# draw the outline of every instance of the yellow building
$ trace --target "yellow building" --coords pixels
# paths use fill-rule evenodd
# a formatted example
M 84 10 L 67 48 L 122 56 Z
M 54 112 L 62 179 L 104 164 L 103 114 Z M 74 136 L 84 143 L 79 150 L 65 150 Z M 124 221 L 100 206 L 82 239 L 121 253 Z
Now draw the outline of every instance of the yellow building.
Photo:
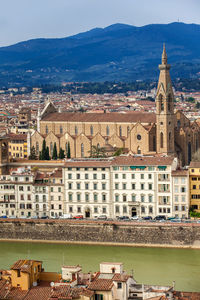
M 42 263 L 41 261 L 27 260 L 18 260 L 18 261 L 14 263 L 11 267 L 11 277 L 12 287 L 19 287 L 23 290 L 27 290 L 31 288 L 32 286 L 37 285 L 37 284 L 40 279 L 40 274 L 42 271 Z
M 9 137 L 9 157 L 12 158 L 27 158 L 27 135 L 25 134 L 10 134 Z
M 190 187 L 190 204 L 191 208 L 195 210 L 196 212 L 200 212 L 200 162 L 191 162 L 189 167 Z

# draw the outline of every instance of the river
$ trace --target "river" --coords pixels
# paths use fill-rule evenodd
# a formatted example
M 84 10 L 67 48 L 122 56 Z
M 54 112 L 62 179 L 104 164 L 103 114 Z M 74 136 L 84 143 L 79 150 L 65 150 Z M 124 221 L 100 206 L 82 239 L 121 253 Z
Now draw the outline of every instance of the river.
M 200 250 L 188 249 L 150 248 L 142 248 L 111 246 L 76 245 L 68 244 L 42 243 L 18 242 L 0 242 L 0 269 L 9 269 L 14 262 L 19 259 L 29 259 L 42 260 L 45 271 L 60 271 L 63 264 L 68 265 L 78 264 L 82 266 L 84 272 L 99 270 L 99 263 L 104 261 L 115 262 L 124 262 L 124 268 L 128 273 L 133 274 L 136 280 L 141 283 L 167 285 L 171 285 L 174 279 L 176 290 L 191 291 L 196 291 L 200 292 Z

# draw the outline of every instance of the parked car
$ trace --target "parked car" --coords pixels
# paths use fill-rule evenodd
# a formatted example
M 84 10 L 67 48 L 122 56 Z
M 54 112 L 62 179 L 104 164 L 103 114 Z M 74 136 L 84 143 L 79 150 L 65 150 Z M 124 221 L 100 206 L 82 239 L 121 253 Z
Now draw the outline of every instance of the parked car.
M 48 219 L 50 217 L 46 216 L 42 216 L 41 219 Z
M 134 216 L 129 219 L 131 220 L 139 220 L 139 217 L 138 216 Z
M 152 217 L 150 216 L 146 216 L 141 219 L 145 220 L 152 220 Z
M 99 220 L 107 220 L 107 216 L 105 215 L 101 215 L 96 218 Z
M 119 215 L 118 220 L 126 221 L 129 221 L 131 219 L 127 216 L 120 216 Z
M 154 220 L 161 221 L 166 220 L 166 216 L 162 215 L 159 215 L 155 217 Z
M 72 219 L 72 214 L 63 214 L 64 215 L 60 216 L 60 219 Z
M 83 215 L 76 215 L 78 216 L 74 216 L 73 219 L 83 219 Z
M 1 217 L 0 215 L 0 218 L 7 218 L 7 216 L 6 215 L 2 215 Z

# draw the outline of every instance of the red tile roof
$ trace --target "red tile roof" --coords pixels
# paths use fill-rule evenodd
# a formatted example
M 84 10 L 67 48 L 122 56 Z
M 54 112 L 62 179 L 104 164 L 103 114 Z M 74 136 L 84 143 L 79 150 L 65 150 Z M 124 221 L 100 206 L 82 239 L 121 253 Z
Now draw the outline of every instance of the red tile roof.
M 154 113 L 135 112 L 129 113 L 76 113 L 70 113 L 66 112 L 60 113 L 55 112 L 57 113 L 50 113 L 43 117 L 41 121 L 48 121 L 69 122 L 103 122 L 107 123 L 111 122 L 128 123 L 135 123 L 139 122 L 144 123 L 155 123 L 156 121 L 156 114 Z
M 111 279 L 102 279 L 96 278 L 98 279 L 94 279 L 94 281 L 93 281 L 88 285 L 88 289 L 92 290 L 96 291 L 94 290 L 103 291 L 108 291 L 112 289 L 113 285 L 113 280 Z

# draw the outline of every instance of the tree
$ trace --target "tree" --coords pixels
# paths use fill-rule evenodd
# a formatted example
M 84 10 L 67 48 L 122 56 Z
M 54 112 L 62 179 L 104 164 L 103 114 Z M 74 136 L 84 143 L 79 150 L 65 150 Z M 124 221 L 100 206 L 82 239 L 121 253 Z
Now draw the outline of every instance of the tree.
M 198 150 L 193 154 L 192 159 L 193 160 L 191 161 L 200 162 L 200 150 Z
M 59 158 L 61 159 L 65 158 L 64 150 L 60 147 L 59 154 Z
M 49 147 L 46 147 L 45 158 L 45 160 L 50 160 L 49 149 Z
M 32 145 L 30 152 L 30 154 L 29 159 L 32 160 L 36 160 L 37 159 L 35 147 L 33 146 Z
M 113 155 L 114 156 L 119 156 L 124 153 L 122 152 L 124 151 L 123 148 L 118 148 L 120 149 L 117 149 Z
M 39 160 L 42 160 L 42 152 L 40 150 L 39 155 Z
M 52 159 L 57 160 L 58 156 L 57 153 L 57 149 L 56 142 L 54 143 L 53 152 Z
M 70 147 L 70 143 L 68 141 L 67 151 L 66 156 L 67 154 L 67 158 L 71 158 L 71 152 Z
M 92 145 L 90 152 L 89 150 L 90 156 L 90 157 L 97 158 L 105 157 L 105 149 L 103 147 L 99 147 L 94 145 Z
M 41 155 L 41 160 L 45 160 L 46 152 L 46 143 L 45 138 L 43 141 Z

